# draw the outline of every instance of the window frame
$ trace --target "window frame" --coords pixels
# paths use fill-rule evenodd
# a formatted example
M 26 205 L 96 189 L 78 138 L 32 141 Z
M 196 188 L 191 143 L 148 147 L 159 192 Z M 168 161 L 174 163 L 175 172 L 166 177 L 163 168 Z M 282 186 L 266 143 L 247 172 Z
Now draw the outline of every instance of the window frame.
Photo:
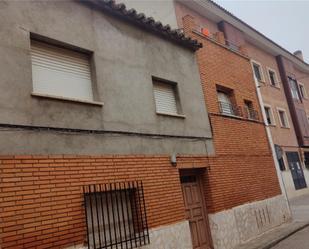
M 300 102 L 301 100 L 300 91 L 299 93 L 299 88 L 297 80 L 291 77 L 288 77 L 288 84 L 291 95 L 291 96 L 294 102 L 295 101 Z M 297 98 L 294 98 L 293 94 L 294 92 L 291 86 L 291 82 L 294 82 L 296 84 L 295 87 Z
M 308 99 L 308 97 L 306 89 L 304 84 L 300 82 L 298 82 L 298 86 L 300 95 L 302 96 L 299 96 L 303 99 Z
M 253 60 L 251 60 L 251 64 L 254 77 L 255 78 L 256 78 L 258 82 L 263 83 L 265 84 L 266 82 L 265 81 L 265 77 L 263 68 L 261 63 L 257 61 Z M 257 79 L 256 75 L 255 74 L 254 65 L 257 65 L 259 67 L 259 71 L 261 76 L 261 80 Z
M 264 104 L 263 108 L 264 108 L 266 120 L 268 126 L 276 126 L 275 116 L 274 115 L 273 110 L 271 106 L 272 105 L 266 104 Z M 271 117 L 270 118 L 272 122 L 272 123 L 269 124 L 267 121 L 267 117 L 265 107 L 268 108 L 269 108 Z
M 109 248 L 112 246 L 121 247 L 121 248 L 125 247 L 136 248 L 150 244 L 150 240 L 146 206 L 145 201 L 143 183 L 139 180 L 135 181 L 106 183 L 90 185 L 83 185 L 83 204 L 86 223 L 86 233 L 88 248 L 92 247 Z M 130 242 L 135 241 L 135 244 Z
M 237 106 L 235 103 L 235 101 L 234 90 L 218 84 L 216 86 L 216 94 L 219 111 L 220 114 L 226 116 L 235 117 L 239 117 L 238 111 L 237 108 L 236 110 Z M 230 113 L 228 112 L 224 112 L 222 111 L 221 102 L 225 103 L 230 105 Z M 219 93 L 226 95 L 229 101 L 229 103 L 221 101 L 220 101 L 219 97 Z
M 258 120 L 258 113 L 255 109 L 253 103 L 253 101 L 246 99 L 244 99 L 244 109 L 247 113 L 247 119 L 252 120 Z
M 281 89 L 280 88 L 280 86 L 278 76 L 276 70 L 273 69 L 269 67 L 267 67 L 267 73 L 270 86 L 277 88 Z M 275 85 L 272 84 L 270 73 L 273 73 L 274 75 Z
M 287 113 L 286 109 L 278 107 L 275 109 L 277 109 L 277 113 L 281 128 L 290 128 L 290 126 Z M 283 112 L 284 113 L 285 123 L 286 121 L 286 126 L 284 126 L 281 119 L 280 112 Z
M 91 99 L 83 99 L 78 97 L 74 97 L 64 96 L 56 94 L 43 93 L 34 91 L 33 84 L 33 73 L 31 73 L 31 79 L 32 89 L 31 96 L 35 98 L 49 99 L 52 100 L 64 102 L 73 102 L 90 105 L 97 106 L 102 106 L 105 104 L 98 100 L 96 79 L 94 67 L 93 51 L 85 49 L 69 44 L 33 33 L 30 33 L 29 48 L 31 53 L 31 49 L 32 43 L 38 43 L 44 45 L 48 48 L 49 47 L 56 49 L 58 48 L 70 52 L 82 54 L 87 56 L 88 58 L 91 84 L 90 85 L 91 89 L 92 97 Z M 31 71 L 33 70 L 32 59 L 30 54 L 29 56 Z
M 152 88 L 154 105 L 155 109 L 155 113 L 158 115 L 181 118 L 185 118 L 186 117 L 183 113 L 183 111 L 180 99 L 178 83 L 164 79 L 158 77 L 152 76 Z M 155 93 L 155 85 L 156 83 L 160 84 L 164 84 L 168 86 L 171 86 L 174 94 L 176 106 L 177 113 L 173 113 L 163 112 L 157 110 L 157 105 Z

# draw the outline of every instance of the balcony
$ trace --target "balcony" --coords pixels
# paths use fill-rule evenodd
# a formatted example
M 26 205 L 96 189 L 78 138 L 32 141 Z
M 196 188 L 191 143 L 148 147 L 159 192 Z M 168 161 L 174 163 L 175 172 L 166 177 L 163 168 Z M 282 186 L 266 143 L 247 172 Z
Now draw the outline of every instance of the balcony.
M 258 121 L 259 119 L 259 115 L 258 111 L 255 110 L 255 109 L 245 106 L 244 109 L 244 115 L 243 117 L 247 119 L 254 120 Z
M 238 106 L 230 104 L 230 103 L 219 101 L 219 110 L 221 114 L 231 116 L 236 116 L 241 117 L 242 115 L 241 108 Z
M 248 108 L 247 106 L 243 107 L 224 102 L 219 101 L 218 104 L 219 104 L 219 108 L 220 114 L 228 116 L 230 116 L 242 118 L 257 121 L 259 121 L 259 112 L 252 108 Z

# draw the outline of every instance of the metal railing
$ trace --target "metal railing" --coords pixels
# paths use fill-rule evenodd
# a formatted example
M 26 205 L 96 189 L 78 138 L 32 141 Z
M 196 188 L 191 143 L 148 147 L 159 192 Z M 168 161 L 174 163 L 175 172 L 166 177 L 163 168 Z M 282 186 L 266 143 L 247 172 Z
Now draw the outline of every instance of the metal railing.
M 245 106 L 244 109 L 245 116 L 243 117 L 245 118 L 253 120 L 259 120 L 259 115 L 258 111 L 254 110 L 256 109 L 250 108 L 249 108 Z
M 219 101 L 218 103 L 219 105 L 219 109 L 220 113 L 224 115 L 240 117 L 252 120 L 258 121 L 259 119 L 259 113 L 255 109 L 246 107 L 246 105 L 242 110 L 242 107 L 230 104 L 230 103 L 223 102 Z
M 142 246 L 150 243 L 144 195 L 143 185 L 141 181 L 134 181 L 132 182 L 108 183 L 107 184 L 89 185 L 83 187 L 84 200 L 87 229 L 87 240 L 89 249 L 112 249 L 114 248 L 129 249 Z
M 241 108 L 239 106 L 233 105 L 229 103 L 219 101 L 218 103 L 219 105 L 219 110 L 221 114 L 235 116 L 242 116 Z

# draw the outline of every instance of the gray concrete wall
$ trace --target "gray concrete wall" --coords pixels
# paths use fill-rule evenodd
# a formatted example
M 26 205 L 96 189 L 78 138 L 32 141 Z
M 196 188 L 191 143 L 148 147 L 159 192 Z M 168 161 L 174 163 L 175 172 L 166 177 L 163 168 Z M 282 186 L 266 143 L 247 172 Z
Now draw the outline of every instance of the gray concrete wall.
M 0 1 L 0 123 L 87 129 L 128 131 L 145 133 L 187 136 L 212 137 L 201 86 L 197 64 L 193 52 L 146 32 L 78 2 L 62 1 Z M 30 49 L 30 32 L 37 34 L 92 51 L 95 69 L 94 76 L 95 80 L 94 95 L 98 101 L 105 102 L 103 107 L 35 97 L 31 96 L 32 89 Z M 0 142 L 0 154 L 85 153 L 169 153 L 173 152 L 195 154 L 205 153 L 213 150 L 211 141 L 203 141 L 191 139 L 157 139 L 131 136 L 93 135 L 77 135 L 49 132 L 40 132 L 0 129 Z M 184 118 L 162 116 L 156 115 L 151 76 L 158 77 L 177 82 Z

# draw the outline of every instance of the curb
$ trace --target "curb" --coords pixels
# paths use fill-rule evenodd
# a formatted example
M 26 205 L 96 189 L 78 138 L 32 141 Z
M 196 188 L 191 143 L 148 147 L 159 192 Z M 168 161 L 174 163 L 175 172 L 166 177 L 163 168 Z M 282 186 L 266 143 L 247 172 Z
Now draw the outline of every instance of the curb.
M 276 240 L 271 242 L 267 245 L 263 247 L 259 248 L 262 249 L 270 249 L 281 242 L 282 241 L 296 233 L 301 230 L 309 226 L 309 222 L 305 223 L 307 224 L 304 224 L 293 231 L 292 231 L 285 235 L 280 238 L 276 239 Z

